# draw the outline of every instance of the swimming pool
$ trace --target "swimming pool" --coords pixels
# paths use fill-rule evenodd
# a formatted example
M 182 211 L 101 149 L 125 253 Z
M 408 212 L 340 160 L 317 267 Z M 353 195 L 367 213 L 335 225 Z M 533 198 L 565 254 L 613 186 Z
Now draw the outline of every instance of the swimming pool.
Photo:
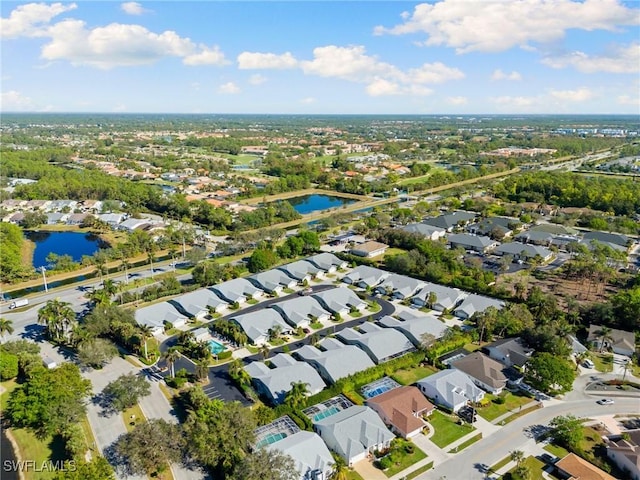
M 210 340 L 209 343 L 210 350 L 212 354 L 216 355 L 220 353 L 225 350 L 226 350 L 226 347 L 218 342 L 214 340 Z
M 328 409 L 320 412 L 313 417 L 313 421 L 315 421 L 316 422 L 333 415 L 339 412 L 340 411 L 337 407 L 332 407 Z
M 287 435 L 284 433 L 272 433 L 274 434 L 269 434 L 256 444 L 256 448 L 259 448 L 263 446 L 268 445 L 275 443 L 280 440 L 284 439 Z

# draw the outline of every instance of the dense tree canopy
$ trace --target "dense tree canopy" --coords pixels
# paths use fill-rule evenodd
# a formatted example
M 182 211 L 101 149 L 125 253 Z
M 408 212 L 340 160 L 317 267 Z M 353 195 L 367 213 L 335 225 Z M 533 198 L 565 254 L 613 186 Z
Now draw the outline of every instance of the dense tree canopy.
M 571 390 L 575 376 L 575 369 L 572 363 L 564 358 L 555 356 L 546 352 L 536 352 L 528 362 L 525 374 L 526 381 L 536 388 L 546 393 L 554 391 L 565 392 Z
M 10 223 L 0 222 L 0 256 L 0 281 L 7 282 L 17 279 L 29 273 L 29 269 L 24 266 L 22 262 L 22 251 L 25 240 L 21 228 Z

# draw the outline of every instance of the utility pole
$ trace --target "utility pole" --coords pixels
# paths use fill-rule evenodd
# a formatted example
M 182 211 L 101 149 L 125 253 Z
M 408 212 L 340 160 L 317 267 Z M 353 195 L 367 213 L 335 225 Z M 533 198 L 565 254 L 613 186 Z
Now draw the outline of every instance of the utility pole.
M 43 277 L 43 282 L 45 290 L 45 292 L 48 292 L 48 287 L 46 277 L 46 269 L 43 265 L 41 268 L 41 270 Z

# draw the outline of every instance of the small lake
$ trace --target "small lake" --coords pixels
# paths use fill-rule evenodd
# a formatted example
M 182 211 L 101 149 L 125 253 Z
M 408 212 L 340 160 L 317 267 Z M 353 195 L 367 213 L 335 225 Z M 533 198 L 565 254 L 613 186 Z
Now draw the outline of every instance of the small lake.
M 33 259 L 33 266 L 37 268 L 48 265 L 46 258 L 51 252 L 61 255 L 70 255 L 77 263 L 81 260 L 83 255 L 92 255 L 103 245 L 99 237 L 91 234 L 72 232 L 38 231 L 25 231 L 25 237 L 36 244 Z
M 303 215 L 315 212 L 343 206 L 355 203 L 355 200 L 339 197 L 320 194 L 314 194 L 291 198 L 286 200 L 292 205 L 297 212 Z

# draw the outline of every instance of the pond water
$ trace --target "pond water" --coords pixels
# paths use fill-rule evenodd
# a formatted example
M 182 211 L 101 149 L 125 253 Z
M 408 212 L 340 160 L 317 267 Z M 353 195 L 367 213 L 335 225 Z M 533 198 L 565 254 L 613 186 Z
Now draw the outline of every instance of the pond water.
M 286 200 L 294 207 L 297 212 L 303 215 L 315 212 L 343 206 L 351 204 L 355 202 L 355 200 L 339 197 L 320 194 L 313 194 L 299 197 L 290 198 Z
M 96 235 L 74 232 L 36 231 L 25 231 L 26 238 L 34 242 L 35 246 L 33 261 L 33 265 L 37 268 L 48 265 L 46 258 L 51 252 L 61 255 L 70 255 L 74 261 L 79 262 L 83 255 L 92 255 L 101 247 L 102 243 Z

